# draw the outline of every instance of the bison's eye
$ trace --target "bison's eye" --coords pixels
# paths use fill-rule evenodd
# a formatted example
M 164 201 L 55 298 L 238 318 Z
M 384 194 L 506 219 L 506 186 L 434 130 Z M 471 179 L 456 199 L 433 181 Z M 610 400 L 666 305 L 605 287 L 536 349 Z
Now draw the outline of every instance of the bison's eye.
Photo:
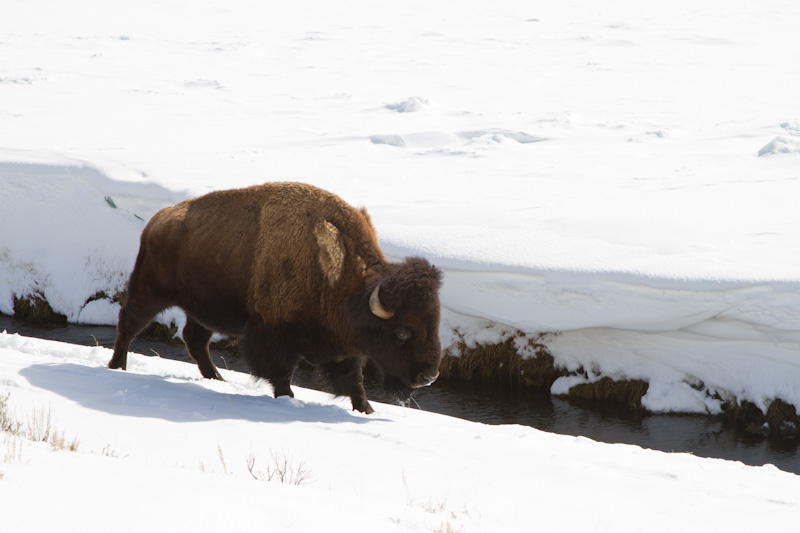
M 394 334 L 397 340 L 400 344 L 404 344 L 410 339 L 412 335 L 411 331 L 407 328 L 403 327 L 400 327 L 394 330 Z

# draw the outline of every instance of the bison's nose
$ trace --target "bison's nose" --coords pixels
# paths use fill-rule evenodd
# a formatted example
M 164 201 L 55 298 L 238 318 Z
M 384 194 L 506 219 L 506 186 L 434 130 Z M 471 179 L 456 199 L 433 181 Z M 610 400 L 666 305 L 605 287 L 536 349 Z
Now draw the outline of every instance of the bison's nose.
M 424 373 L 420 373 L 417 380 L 418 387 L 430 386 L 434 382 L 435 382 L 439 375 L 438 370 L 435 374 L 431 375 L 425 375 Z

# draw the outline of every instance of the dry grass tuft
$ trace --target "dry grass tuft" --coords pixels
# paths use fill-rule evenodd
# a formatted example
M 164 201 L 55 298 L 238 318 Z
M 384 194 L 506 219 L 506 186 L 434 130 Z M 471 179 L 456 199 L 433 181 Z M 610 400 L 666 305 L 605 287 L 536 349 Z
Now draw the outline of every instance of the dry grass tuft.
M 60 431 L 56 430 L 53 433 L 49 441 L 53 450 L 59 451 L 60 450 L 77 451 L 80 443 L 77 436 L 70 441 L 67 440 L 65 430 Z
M 766 421 L 772 433 L 785 437 L 796 437 L 800 436 L 800 418 L 794 405 L 789 404 L 780 399 L 776 399 L 770 405 L 766 414 Z
M 635 411 L 642 410 L 641 398 L 648 392 L 649 384 L 644 380 L 631 380 L 615 381 L 608 377 L 604 377 L 595 382 L 576 385 L 569 390 L 567 397 L 572 400 L 583 400 L 612 402 L 624 405 Z
M 284 484 L 297 485 L 301 485 L 311 482 L 311 474 L 306 468 L 305 462 L 301 461 L 295 465 L 292 459 L 284 453 L 270 450 L 270 455 L 272 460 L 272 464 L 265 467 L 265 469 L 256 469 L 256 456 L 252 451 L 247 460 L 247 466 L 248 470 L 254 479 L 261 481 L 277 481 Z
M 54 450 L 62 450 L 77 451 L 80 442 L 77 436 L 71 440 L 67 439 L 65 430 L 54 429 L 52 421 L 52 413 L 50 407 L 46 409 L 33 408 L 30 415 L 24 423 L 10 411 L 9 404 L 10 392 L 0 396 L 0 431 L 8 437 L 20 440 L 29 440 L 35 442 L 45 442 L 50 444 Z M 8 455 L 4 460 L 9 461 Z M 19 449 L 21 455 L 21 444 Z
M 445 350 L 439 370 L 442 380 L 466 381 L 513 387 L 524 387 L 539 391 L 547 391 L 555 380 L 563 375 L 567 372 L 554 366 L 554 359 L 542 342 L 547 334 L 541 334 L 534 338 L 526 339 L 523 333 L 518 332 L 500 343 L 469 345 L 460 332 L 456 332 L 459 340 Z
M 773 400 L 768 407 L 766 414 L 753 403 L 747 400 L 739 401 L 734 398 L 729 400 L 723 404 L 723 411 L 736 425 L 742 427 L 747 434 L 766 437 L 773 436 L 796 439 L 800 436 L 800 419 L 794 406 L 780 399 Z
M 87 299 L 84 304 L 84 307 L 90 303 L 94 301 L 104 300 L 108 300 L 113 303 L 118 303 L 123 304 L 127 299 L 127 292 L 125 291 L 117 292 L 111 295 L 110 295 L 105 291 L 98 291 Z
M 67 316 L 55 312 L 41 293 L 35 293 L 21 298 L 16 296 L 13 298 L 14 316 L 17 319 L 37 324 L 48 325 L 62 325 L 67 323 Z
M 147 326 L 145 327 L 139 335 L 141 337 L 171 345 L 183 345 L 183 341 L 177 337 L 178 329 L 177 325 L 173 322 L 167 325 L 157 322 L 152 322 Z
M 469 345 L 460 332 L 456 332 L 458 341 L 445 350 L 440 368 L 441 378 L 446 380 L 465 381 L 514 388 L 522 388 L 540 392 L 549 392 L 554 381 L 562 376 L 582 374 L 582 370 L 570 372 L 563 368 L 556 367 L 553 357 L 545 344 L 551 333 L 542 333 L 534 337 L 529 337 L 518 331 L 498 343 Z M 606 377 L 592 383 L 577 385 L 565 396 L 571 400 L 612 402 L 624 405 L 635 411 L 643 410 L 641 400 L 648 390 L 648 383 L 641 380 L 616 381 Z
M 435 530 L 434 533 L 455 533 L 455 531 L 449 521 L 442 523 L 439 528 L 440 529 Z
M 229 352 L 234 354 L 238 354 L 239 350 L 240 342 L 238 338 L 224 338 L 220 340 L 210 343 L 210 347 L 217 350 Z
M 52 415 L 50 407 L 45 410 L 34 407 L 27 422 L 27 429 L 26 434 L 29 439 L 35 442 L 47 442 L 51 439 L 52 425 Z
M 12 435 L 18 435 L 22 434 L 23 428 L 23 424 L 15 417 L 10 412 L 8 401 L 10 397 L 10 391 L 5 394 L 0 396 L 0 432 Z

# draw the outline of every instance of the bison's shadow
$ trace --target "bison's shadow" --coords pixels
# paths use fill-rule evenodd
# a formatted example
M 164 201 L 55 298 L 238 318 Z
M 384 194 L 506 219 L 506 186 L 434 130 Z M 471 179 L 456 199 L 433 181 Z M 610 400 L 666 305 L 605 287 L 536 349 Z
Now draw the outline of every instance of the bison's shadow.
M 32 385 L 51 391 L 88 408 L 122 416 L 159 418 L 173 422 L 197 422 L 208 420 L 235 419 L 271 423 L 308 422 L 342 423 L 368 423 L 378 418 L 359 416 L 340 406 L 285 398 L 274 399 L 269 395 L 240 394 L 211 389 L 230 388 L 220 382 L 205 383 L 180 377 L 138 374 L 68 363 L 58 364 L 35 364 L 19 371 Z

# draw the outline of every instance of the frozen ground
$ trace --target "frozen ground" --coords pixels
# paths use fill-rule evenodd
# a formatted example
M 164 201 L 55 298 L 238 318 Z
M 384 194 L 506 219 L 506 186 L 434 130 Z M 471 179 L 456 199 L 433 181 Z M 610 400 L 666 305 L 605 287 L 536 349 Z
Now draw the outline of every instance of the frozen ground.
M 374 402 L 376 413 L 367 417 L 350 411 L 349 400 L 332 400 L 324 393 L 296 388 L 297 399 L 271 399 L 268 388 L 239 373 L 222 370 L 226 383 L 200 379 L 193 365 L 132 354 L 128 373 L 106 369 L 110 351 L 0 333 L 0 420 L 20 424 L 14 431 L 0 431 L 0 498 L 6 531 L 44 531 L 56 525 L 66 531 L 280 531 L 374 532 L 379 531 L 462 532 L 593 531 L 780 531 L 792 526 L 800 511 L 800 478 L 770 466 L 748 467 L 736 462 L 644 450 L 635 446 L 602 444 L 584 438 L 555 435 L 520 426 L 490 426 Z M 276 473 L 269 482 L 269 472 L 285 472 L 284 484 Z
M 275 180 L 301 180 L 317 184 L 370 209 L 385 251 L 391 255 L 424 254 L 445 270 L 443 340 L 450 342 L 456 329 L 473 341 L 492 342 L 515 327 L 527 333 L 558 332 L 547 344 L 559 364 L 588 374 L 555 382 L 554 391 L 603 376 L 646 379 L 651 385 L 643 405 L 655 411 L 719 412 L 721 396 L 750 400 L 763 408 L 776 397 L 800 407 L 800 214 L 800 117 L 796 101 L 800 66 L 787 51 L 796 49 L 800 7 L 789 0 L 637 2 L 576 0 L 562 3 L 410 1 L 393 8 L 367 1 L 227 2 L 84 1 L 31 3 L 12 0 L 0 22 L 0 312 L 11 313 L 14 296 L 38 292 L 72 321 L 112 323 L 117 309 L 105 299 L 86 303 L 101 290 L 109 294 L 121 288 L 134 260 L 140 228 L 158 208 L 212 190 Z

